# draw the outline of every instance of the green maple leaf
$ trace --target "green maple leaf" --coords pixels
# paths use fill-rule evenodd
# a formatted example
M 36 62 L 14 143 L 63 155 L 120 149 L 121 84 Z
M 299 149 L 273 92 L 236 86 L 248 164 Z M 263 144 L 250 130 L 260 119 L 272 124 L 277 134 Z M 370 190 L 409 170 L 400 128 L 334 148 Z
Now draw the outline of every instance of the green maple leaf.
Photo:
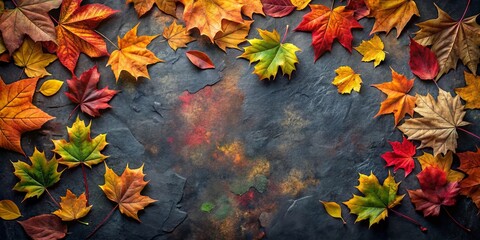
M 101 134 L 92 139 L 90 133 L 91 121 L 87 127 L 84 121 L 77 118 L 71 128 L 67 128 L 70 143 L 63 139 L 59 140 L 52 140 L 55 146 L 54 152 L 60 155 L 59 163 L 67 166 L 70 168 L 83 164 L 91 168 L 91 166 L 100 163 L 105 160 L 108 156 L 103 155 L 101 152 L 108 143 L 106 140 L 106 134 Z
M 296 54 L 297 51 L 301 51 L 301 49 L 290 43 L 280 43 L 280 36 L 276 30 L 272 32 L 265 30 L 257 29 L 262 39 L 253 39 L 247 41 L 252 45 L 244 48 L 244 53 L 238 57 L 248 59 L 251 63 L 259 61 L 254 69 L 254 73 L 258 75 L 261 80 L 266 79 L 275 78 L 279 67 L 282 69 L 283 74 L 287 74 L 290 78 L 292 73 L 295 69 L 295 65 L 298 61 Z
M 365 195 L 364 197 L 355 195 L 348 201 L 343 203 L 349 208 L 351 213 L 358 215 L 356 222 L 367 219 L 369 220 L 369 226 L 370 226 L 384 219 L 388 216 L 388 210 L 399 204 L 405 195 L 397 195 L 398 187 L 399 183 L 395 182 L 394 178 L 389 174 L 389 175 L 381 186 L 376 176 L 372 172 L 369 176 L 361 174 L 360 173 L 359 182 L 357 189 Z
M 36 196 L 38 198 L 42 195 L 47 188 L 53 185 L 58 182 L 63 171 L 57 172 L 58 164 L 58 160 L 54 157 L 48 162 L 44 153 L 39 151 L 35 148 L 33 155 L 29 158 L 33 165 L 28 165 L 27 163 L 19 161 L 17 162 L 12 162 L 15 170 L 14 173 L 20 180 L 14 187 L 13 189 L 17 191 L 26 192 L 24 200 Z

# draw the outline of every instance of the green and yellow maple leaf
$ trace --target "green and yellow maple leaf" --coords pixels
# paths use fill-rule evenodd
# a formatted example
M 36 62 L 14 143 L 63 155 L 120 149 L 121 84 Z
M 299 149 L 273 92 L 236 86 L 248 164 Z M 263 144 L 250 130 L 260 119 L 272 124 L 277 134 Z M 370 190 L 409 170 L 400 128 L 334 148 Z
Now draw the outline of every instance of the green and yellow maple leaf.
M 55 146 L 54 152 L 60 155 L 59 163 L 67 166 L 70 168 L 83 164 L 91 168 L 91 166 L 100 163 L 105 160 L 108 156 L 103 155 L 101 152 L 108 144 L 106 140 L 106 134 L 101 134 L 92 139 L 90 133 L 91 121 L 87 127 L 84 121 L 77 117 L 71 128 L 67 128 L 70 143 L 63 139 L 59 140 L 52 140 Z
M 58 164 L 58 160 L 54 157 L 48 162 L 44 153 L 39 151 L 35 148 L 33 155 L 29 158 L 33 165 L 28 165 L 27 163 L 19 161 L 12 163 L 15 169 L 14 174 L 21 180 L 14 186 L 13 190 L 22 192 L 26 192 L 24 200 L 36 196 L 38 198 L 42 195 L 47 188 L 53 185 L 58 182 L 63 171 L 57 172 Z
M 276 77 L 279 67 L 281 68 L 284 75 L 287 74 L 290 78 L 292 73 L 295 69 L 295 64 L 299 62 L 295 52 L 301 51 L 301 49 L 290 43 L 282 43 L 280 40 L 280 36 L 276 30 L 272 32 L 266 31 L 268 30 L 257 29 L 262 39 L 256 39 L 248 40 L 251 45 L 244 48 L 244 53 L 238 57 L 248 59 L 251 63 L 259 61 L 254 69 L 254 73 L 259 76 L 260 80 L 274 78 Z
M 390 173 L 381 186 L 376 176 L 372 173 L 368 176 L 361 173 L 359 177 L 359 184 L 357 188 L 360 192 L 364 194 L 364 197 L 355 195 L 348 201 L 343 203 L 349 208 L 351 213 L 358 215 L 358 216 L 355 222 L 368 219 L 370 226 L 384 219 L 388 216 L 388 210 L 399 204 L 405 195 L 397 195 L 399 183 L 398 184 Z

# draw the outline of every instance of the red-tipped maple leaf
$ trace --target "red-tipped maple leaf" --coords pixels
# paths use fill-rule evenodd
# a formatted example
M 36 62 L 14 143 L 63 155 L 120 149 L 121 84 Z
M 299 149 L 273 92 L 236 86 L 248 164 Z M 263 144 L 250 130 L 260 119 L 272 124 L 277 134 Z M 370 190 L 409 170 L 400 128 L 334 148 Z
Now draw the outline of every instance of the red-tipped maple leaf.
M 456 202 L 456 197 L 459 193 L 459 182 L 448 182 L 446 172 L 441 169 L 434 167 L 427 167 L 417 175 L 421 188 L 416 190 L 408 190 L 408 192 L 412 202 L 418 211 L 422 211 L 425 217 L 428 216 L 438 216 L 442 205 L 447 206 L 453 206 Z
M 363 28 L 354 17 L 354 12 L 350 10 L 346 10 L 344 5 L 332 10 L 324 5 L 310 5 L 311 12 L 305 15 L 302 21 L 295 30 L 299 31 L 312 32 L 312 44 L 314 48 L 315 56 L 315 61 L 327 51 L 330 51 L 335 38 L 350 52 L 352 51 L 352 42 L 353 38 L 351 30 L 356 28 L 360 29 Z
M 73 73 L 77 63 L 81 51 L 90 57 L 108 56 L 109 54 L 106 47 L 106 44 L 100 35 L 93 30 L 104 20 L 118 11 L 112 9 L 102 4 L 88 4 L 80 7 L 82 0 L 64 0 L 61 7 L 60 16 L 57 28 L 56 26 L 58 44 L 57 55 L 61 63 Z
M 76 108 L 80 107 L 81 111 L 91 116 L 95 117 L 100 116 L 99 110 L 106 109 L 111 107 L 108 103 L 118 91 L 108 89 L 108 87 L 98 90 L 97 85 L 99 81 L 100 75 L 98 71 L 96 66 L 92 67 L 92 68 L 81 74 L 80 78 L 73 76 L 71 80 L 67 80 L 69 91 L 65 93 L 69 99 L 73 102 L 79 104 Z
M 380 156 L 387 162 L 387 166 L 394 166 L 394 173 L 399 169 L 405 169 L 405 178 L 411 173 L 415 166 L 413 157 L 416 153 L 416 148 L 414 144 L 407 139 L 408 138 L 403 137 L 403 142 L 389 142 L 392 147 L 393 151 L 391 152 L 386 152 Z
M 421 45 L 411 38 L 410 41 L 410 56 L 409 65 L 413 73 L 421 79 L 424 80 L 433 80 L 437 75 L 440 69 L 438 61 L 435 53 L 428 48 Z

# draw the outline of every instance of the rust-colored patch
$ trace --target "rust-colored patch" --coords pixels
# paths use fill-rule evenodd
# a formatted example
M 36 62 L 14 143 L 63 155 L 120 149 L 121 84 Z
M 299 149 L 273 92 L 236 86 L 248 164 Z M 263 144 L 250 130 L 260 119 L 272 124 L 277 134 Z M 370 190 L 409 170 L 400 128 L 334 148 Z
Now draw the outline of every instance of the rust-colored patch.
M 289 173 L 289 174 L 284 181 L 282 181 L 280 185 L 280 189 L 281 193 L 291 195 L 296 195 L 309 186 L 318 184 L 318 180 L 313 177 L 312 174 L 305 174 L 299 170 L 297 169 L 292 169 Z

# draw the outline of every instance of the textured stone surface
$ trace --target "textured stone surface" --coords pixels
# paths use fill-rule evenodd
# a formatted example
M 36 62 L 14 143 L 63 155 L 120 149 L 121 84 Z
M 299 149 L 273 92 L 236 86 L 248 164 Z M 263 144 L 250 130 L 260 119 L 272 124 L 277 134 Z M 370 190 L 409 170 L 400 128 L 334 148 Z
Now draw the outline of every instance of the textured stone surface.
M 348 200 L 356 190 L 358 173 L 374 173 L 382 180 L 389 174 L 380 155 L 391 148 L 388 141 L 401 141 L 401 133 L 393 128 L 393 115 L 374 118 L 385 95 L 369 85 L 391 80 L 390 67 L 410 78 L 415 78 L 408 66 L 408 37 L 419 29 L 413 24 L 436 17 L 436 11 L 431 1 L 416 1 L 422 17 L 414 17 L 397 40 L 394 33 L 379 35 L 385 43 L 386 60 L 374 70 L 373 63 L 363 63 L 358 52 L 349 53 L 336 41 L 331 53 L 327 53 L 314 64 L 310 33 L 289 32 L 287 40 L 304 50 L 298 54 L 300 62 L 290 81 L 281 75 L 273 82 L 260 82 L 247 61 L 235 58 L 242 52 L 228 49 L 226 53 L 204 40 L 191 43 L 188 49 L 206 51 L 215 63 L 217 69 L 200 71 L 185 58 L 185 48 L 174 52 L 160 36 L 149 47 L 163 62 L 149 67 L 151 80 L 121 79 L 117 85 L 111 69 L 104 67 L 108 58 L 90 59 L 82 55 L 76 70 L 77 75 L 97 64 L 101 73 L 100 87 L 107 86 L 121 91 L 111 102 L 112 108 L 93 120 L 92 136 L 106 132 L 109 145 L 104 152 L 109 166 L 120 174 L 127 163 L 135 168 L 145 163 L 146 179 L 151 181 L 143 192 L 158 201 L 140 213 L 141 224 L 116 212 L 93 238 L 105 239 L 251 239 L 265 235 L 270 239 L 473 239 L 480 237 L 478 212 L 471 200 L 460 196 L 457 206 L 447 208 L 459 221 L 472 229 L 470 234 L 459 229 L 443 212 L 439 218 L 424 219 L 406 197 L 396 209 L 418 220 L 430 230 L 424 234 L 411 223 L 390 213 L 388 219 L 369 228 L 366 222 L 353 224 L 355 216 L 349 215 L 346 207 L 342 206 L 347 225 L 329 217 L 318 200 L 342 202 Z M 67 119 L 74 107 L 62 92 L 67 90 L 65 85 L 61 93 L 49 98 L 36 93 L 34 103 L 55 118 L 41 129 L 23 135 L 22 145 L 27 155 L 31 155 L 34 145 L 51 156 L 52 139 L 66 138 L 66 129 L 75 119 Z M 140 22 L 139 35 L 161 34 L 164 27 L 172 22 L 173 18 L 154 10 L 138 20 L 132 6 L 118 0 L 85 2 L 100 2 L 123 12 L 102 23 L 97 29 L 113 41 Z M 46 196 L 21 202 L 24 194 L 11 191 L 16 181 L 10 161 L 27 160 L 24 156 L 0 149 L 0 199 L 12 199 L 19 205 L 24 218 L 54 211 L 56 206 Z M 69 239 L 83 239 L 113 206 L 96 185 L 103 184 L 104 166 L 100 164 L 88 172 L 93 210 L 85 219 L 91 226 L 69 223 Z M 360 92 L 341 96 L 331 82 L 335 75 L 334 70 L 341 65 L 349 65 L 362 76 L 363 84 Z M 309 8 L 280 19 L 268 18 L 256 15 L 249 37 L 258 37 L 257 28 L 284 32 L 286 24 L 293 30 Z M 257 171 L 268 178 L 267 190 L 262 194 L 253 189 L 238 197 L 230 191 L 232 183 L 246 180 Z M 58 198 L 68 188 L 77 194 L 84 191 L 80 168 L 65 171 L 60 182 L 50 190 Z M 464 86 L 463 65 L 459 64 L 457 70 L 443 76 L 439 82 L 440 87 L 452 93 L 454 88 Z M 0 221 L 0 239 L 22 239 L 27 237 L 15 221 Z M 456 19 L 461 17 L 466 1 L 434 1 Z M 412 175 L 404 179 L 402 170 L 394 178 L 401 182 L 400 193 L 419 186 L 415 174 L 419 172 L 418 163 Z M 369 37 L 374 19 L 362 19 L 364 30 L 354 30 L 353 47 Z M 0 64 L 0 74 L 7 83 L 17 81 L 20 69 L 12 64 Z M 69 79 L 71 75 L 56 61 L 48 69 L 52 76 L 41 80 L 40 84 L 48 78 Z M 412 92 L 437 94 L 435 84 L 416 79 Z M 461 132 L 458 151 L 474 150 L 479 141 Z M 466 120 L 473 123 L 467 130 L 480 134 L 478 111 L 467 111 Z M 215 206 L 211 212 L 201 212 L 200 207 L 203 202 L 212 202 Z M 473 1 L 466 16 L 478 13 L 479 1 Z M 330 5 L 330 1 L 314 0 L 312 2 Z M 90 119 L 81 113 L 81 119 Z M 113 45 L 107 45 L 111 53 Z

